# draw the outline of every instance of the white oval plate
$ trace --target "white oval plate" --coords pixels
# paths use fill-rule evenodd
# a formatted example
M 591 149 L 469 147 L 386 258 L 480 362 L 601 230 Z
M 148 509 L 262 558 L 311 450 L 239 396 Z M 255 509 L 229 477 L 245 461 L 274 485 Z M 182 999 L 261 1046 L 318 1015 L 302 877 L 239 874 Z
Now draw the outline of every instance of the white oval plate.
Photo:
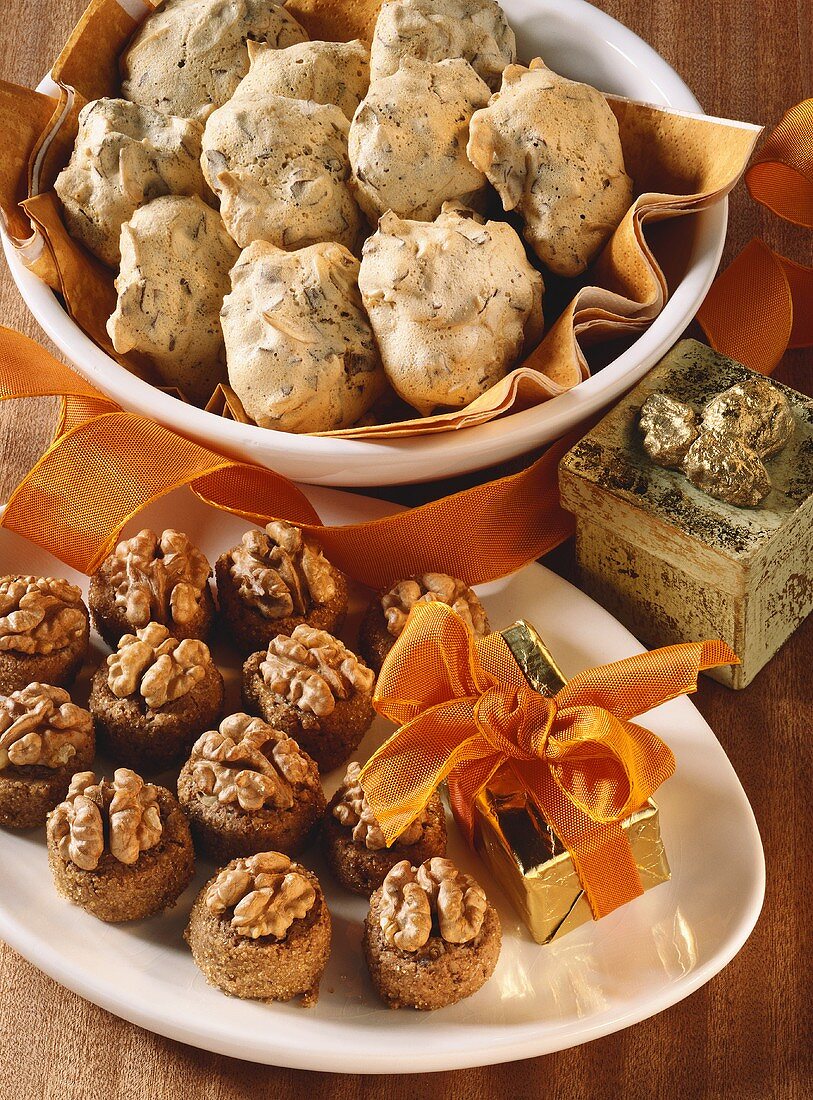
M 692 242 L 685 273 L 660 315 L 635 343 L 604 368 L 572 390 L 541 405 L 474 428 L 384 442 L 293 435 L 233 422 L 176 400 L 137 378 L 96 346 L 69 317 L 52 291 L 22 264 L 4 233 L 3 244 L 12 274 L 25 301 L 45 332 L 84 376 L 127 409 L 140 412 L 214 448 L 272 468 L 297 481 L 340 486 L 375 486 L 425 481 L 483 468 L 554 440 L 624 393 L 668 350 L 692 319 L 715 275 L 726 235 L 727 199 L 687 220 L 686 231 Z M 582 0 L 503 0 L 503 6 L 517 34 L 519 55 L 524 61 L 540 54 L 553 69 L 614 94 L 692 112 L 701 111 L 698 101 L 673 69 L 653 49 L 616 20 Z M 46 79 L 39 88 L 48 91 L 54 86 Z
M 181 937 L 195 892 L 213 871 L 205 862 L 175 909 L 162 916 L 123 926 L 106 925 L 56 896 L 51 883 L 42 830 L 20 835 L 0 830 L 0 937 L 56 981 L 108 1010 L 151 1031 L 218 1053 L 285 1067 L 359 1073 L 440 1071 L 543 1055 L 617 1031 L 662 1010 L 690 994 L 724 967 L 742 946 L 759 916 L 764 892 L 764 859 L 756 823 L 742 787 L 714 734 L 688 699 L 681 698 L 652 711 L 645 723 L 669 743 L 677 758 L 677 772 L 658 793 L 662 830 L 674 877 L 629 905 L 544 947 L 536 945 L 452 824 L 449 853 L 479 878 L 499 909 L 504 931 L 502 951 L 494 976 L 479 993 L 460 1004 L 431 1014 L 383 1008 L 367 977 L 360 949 L 361 924 L 367 903 L 338 889 L 313 849 L 301 858 L 319 873 L 333 917 L 332 954 L 316 1008 L 232 1000 L 205 983 Z M 481 589 L 492 625 L 501 629 L 523 615 L 538 626 L 567 674 L 642 651 L 637 641 L 604 610 L 555 574 L 536 564 Z M 183 489 L 144 512 L 139 523 L 184 529 L 211 559 L 239 540 L 246 523 L 206 508 Z M 0 528 L 0 575 L 10 572 L 65 575 L 86 586 L 87 580 L 19 537 Z M 344 523 L 377 517 L 392 508 L 381 502 L 326 490 L 309 493 L 325 522 Z M 393 727 L 379 718 L 356 754 L 363 761 Z M 352 646 L 359 616 L 351 614 L 345 636 Z M 341 775 L 333 772 L 324 784 L 332 792 Z M 102 643 L 94 638 L 95 663 L 101 659 Z M 365 598 L 357 590 L 353 608 L 359 612 Z M 235 700 L 236 662 L 229 690 Z

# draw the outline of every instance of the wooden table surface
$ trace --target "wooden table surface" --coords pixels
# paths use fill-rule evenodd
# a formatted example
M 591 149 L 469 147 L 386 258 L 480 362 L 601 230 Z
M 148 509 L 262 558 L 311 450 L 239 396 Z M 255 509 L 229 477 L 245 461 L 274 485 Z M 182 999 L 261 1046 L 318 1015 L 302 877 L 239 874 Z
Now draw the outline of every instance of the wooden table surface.
M 557 1055 L 495 1067 L 411 1078 L 341 1077 L 261 1067 L 198 1051 L 131 1026 L 59 987 L 0 943 L 0 1099 L 94 1100 L 188 1096 L 223 1100 L 252 1096 L 327 1098 L 429 1096 L 462 1100 L 503 1095 L 561 1100 L 625 1100 L 702 1097 L 711 1100 L 809 1100 L 813 1095 L 813 1072 L 810 980 L 813 939 L 810 827 L 813 624 L 809 620 L 746 691 L 735 694 L 705 679 L 696 700 L 734 764 L 756 813 L 766 852 L 768 877 L 765 906 L 757 927 L 742 951 L 722 973 L 681 1004 L 624 1032 Z M 691 86 L 709 113 L 773 125 L 789 105 L 813 93 L 812 0 L 658 0 L 600 0 L 599 6 L 629 26 L 662 53 Z M 84 5 L 84 0 L 6 0 L 0 35 L 0 77 L 33 85 L 49 67 Z M 19 403 L 0 409 L 0 500 L 34 460 L 50 435 L 51 402 Z M 813 259 L 810 236 L 785 226 L 753 204 L 741 187 L 733 197 L 726 262 L 755 235 L 805 264 Z M 48 344 L 25 309 L 4 266 L 0 274 L 0 320 Z M 813 391 L 813 352 L 789 353 L 776 377 L 807 392 Z M 573 554 L 566 546 L 547 562 L 567 574 Z M 708 805 L 708 828 L 714 829 L 714 805 Z

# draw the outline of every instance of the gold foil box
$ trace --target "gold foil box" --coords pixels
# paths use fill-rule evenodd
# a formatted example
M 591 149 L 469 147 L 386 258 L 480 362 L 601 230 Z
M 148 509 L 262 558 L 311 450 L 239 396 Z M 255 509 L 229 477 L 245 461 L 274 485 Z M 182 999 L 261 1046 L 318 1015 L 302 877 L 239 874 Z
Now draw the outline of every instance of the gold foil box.
M 592 914 L 570 855 L 524 791 L 518 789 L 510 772 L 502 769 L 478 796 L 475 805 L 475 847 L 527 925 L 534 939 L 542 945 L 592 919 Z M 670 879 L 670 871 L 660 832 L 658 807 L 651 800 L 623 822 L 644 890 Z M 538 633 L 530 624 L 520 620 L 502 633 L 520 667 L 532 687 L 543 694 L 552 695 L 564 685 L 565 679 Z

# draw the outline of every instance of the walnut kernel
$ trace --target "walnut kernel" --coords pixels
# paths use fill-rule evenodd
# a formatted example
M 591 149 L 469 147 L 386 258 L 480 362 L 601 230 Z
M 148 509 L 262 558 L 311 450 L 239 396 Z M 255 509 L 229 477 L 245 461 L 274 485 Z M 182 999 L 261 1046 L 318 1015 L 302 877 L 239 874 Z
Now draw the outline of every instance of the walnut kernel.
M 156 709 L 185 695 L 206 676 L 206 667 L 212 662 L 207 644 L 194 639 L 178 640 L 170 636 L 169 629 L 158 623 L 152 622 L 133 634 L 124 635 L 119 642 L 117 651 L 108 656 L 108 687 L 117 698 L 123 698 L 139 692 L 149 708 Z
M 449 859 L 434 857 L 417 868 L 412 867 L 406 859 L 395 865 L 383 881 L 380 920 L 382 933 L 389 944 L 405 951 L 417 951 L 428 942 L 435 921 L 442 939 L 449 943 L 465 943 L 475 938 L 480 932 L 488 905 L 485 893 L 475 880 L 459 871 Z
M 305 614 L 314 603 L 326 603 L 335 596 L 336 586 L 330 565 L 315 542 L 306 538 L 298 527 L 284 521 L 271 521 L 264 530 L 252 530 L 245 533 L 239 546 L 232 551 L 230 571 L 242 599 L 267 619 L 276 619 Z
M 103 778 L 97 781 L 95 773 L 88 771 L 74 774 L 65 800 L 57 806 L 48 818 L 48 832 L 64 862 L 71 862 L 81 869 L 91 871 L 96 869 L 105 850 L 106 822 L 110 854 L 121 863 L 131 865 L 137 861 L 141 853 L 160 843 L 163 829 L 157 798 L 157 789 L 129 769 L 116 769 L 112 783 Z
M 63 649 L 80 637 L 85 628 L 86 620 L 79 588 L 62 579 L 27 576 L 6 576 L 0 580 L 0 651 L 12 650 L 20 653 L 44 655 Z
M 371 691 L 375 677 L 373 671 L 331 634 L 303 624 L 294 629 L 290 637 L 280 635 L 270 641 L 265 659 L 258 667 L 266 686 L 304 711 L 309 711 L 322 718 L 332 713 L 338 700 L 348 699 L 354 691 L 365 693 Z
M 93 733 L 92 719 L 89 712 L 73 704 L 67 690 L 39 683 L 33 683 L 25 688 L 6 697 L 0 696 L 0 771 L 9 766 L 38 766 L 57 769 L 64 766 L 89 744 Z
M 206 906 L 214 915 L 221 915 L 233 909 L 230 925 L 239 935 L 253 939 L 271 935 L 280 940 L 284 938 L 294 921 L 307 915 L 316 900 L 316 891 L 308 878 L 298 872 L 287 856 L 272 851 L 236 861 L 222 870 L 208 890 L 206 896 Z
M 148 529 L 143 529 L 136 536 L 118 543 L 110 558 L 110 581 L 115 593 L 115 605 L 124 608 L 128 621 L 137 627 L 144 627 L 151 621 L 184 624 L 190 622 L 198 610 L 211 570 L 208 560 L 190 541 L 186 535 L 172 529 L 165 530 L 160 536 Z
M 199 790 L 224 805 L 237 803 L 242 810 L 258 811 L 267 805 L 279 809 L 288 809 L 294 804 L 294 786 L 313 786 L 317 781 L 315 771 L 300 751 L 296 742 L 275 730 L 260 719 L 240 713 L 225 718 L 218 730 L 204 733 L 194 745 L 190 757 L 192 776 Z
M 369 850 L 381 850 L 387 847 L 386 839 L 359 783 L 360 765 L 356 762 L 350 762 L 340 788 L 341 796 L 333 808 L 333 814 L 340 824 L 352 830 L 352 837 L 355 842 L 363 845 Z M 397 839 L 398 845 L 410 846 L 418 842 L 421 838 L 426 817 L 425 811 L 409 824 Z
M 463 581 L 445 574 L 428 572 L 400 582 L 382 597 L 381 604 L 387 624 L 387 631 L 397 639 L 404 629 L 410 611 L 417 603 L 442 602 L 451 607 L 478 637 L 488 632 L 488 622 L 485 610 L 473 590 Z

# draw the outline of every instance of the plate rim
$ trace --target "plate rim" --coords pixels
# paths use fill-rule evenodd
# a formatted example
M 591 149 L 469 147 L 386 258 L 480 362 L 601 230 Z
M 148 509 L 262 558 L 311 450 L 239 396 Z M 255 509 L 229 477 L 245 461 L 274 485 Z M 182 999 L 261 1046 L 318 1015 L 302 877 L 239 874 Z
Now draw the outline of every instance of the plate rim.
M 304 1044 L 292 1048 L 264 1037 L 260 1050 L 254 1037 L 244 1040 L 217 1034 L 215 1025 L 207 1018 L 192 1028 L 157 1010 L 143 1011 L 127 1000 L 125 992 L 112 992 L 91 968 L 84 970 L 62 959 L 56 946 L 33 933 L 7 909 L 0 895 L 0 937 L 22 956 L 62 986 L 119 1017 L 162 1036 L 208 1051 L 257 1063 L 298 1069 L 371 1075 L 433 1072 L 477 1067 L 542 1056 L 612 1034 L 659 1013 L 691 995 L 727 966 L 745 944 L 760 916 L 765 894 L 765 858 L 757 821 L 744 788 L 721 743 L 688 696 L 674 701 L 691 712 L 711 739 L 711 750 L 722 755 L 724 766 L 729 770 L 750 836 L 750 890 L 734 929 L 730 931 L 723 947 L 689 973 L 668 982 L 622 1012 L 612 1009 L 576 1023 L 569 1022 L 539 1034 L 537 1021 L 506 1025 L 507 1039 L 502 1043 L 490 1033 L 488 1045 L 473 1049 L 470 1042 L 453 1040 L 443 1051 L 423 1051 L 421 1066 L 405 1065 L 403 1052 L 367 1048 L 362 1068 L 358 1063 L 358 1053 L 333 1048 L 326 1054 Z M 390 503 L 363 496 L 319 489 L 312 494 L 323 501 L 333 497 L 343 498 L 346 504 L 372 501 L 381 513 L 400 509 Z M 539 570 L 596 605 L 602 613 L 617 622 L 612 615 L 574 585 L 538 562 L 531 562 L 524 570 Z M 644 648 L 626 631 L 640 652 Z

